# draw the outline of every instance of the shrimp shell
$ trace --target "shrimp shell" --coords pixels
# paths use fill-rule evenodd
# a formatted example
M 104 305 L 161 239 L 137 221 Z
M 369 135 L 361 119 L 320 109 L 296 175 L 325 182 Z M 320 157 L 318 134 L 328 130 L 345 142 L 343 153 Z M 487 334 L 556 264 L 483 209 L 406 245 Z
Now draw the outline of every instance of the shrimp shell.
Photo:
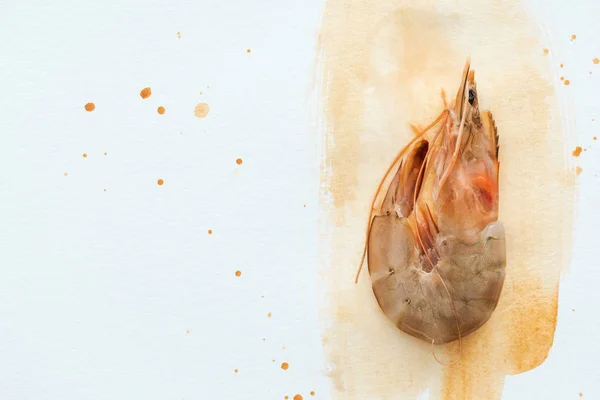
M 504 227 L 498 219 L 498 136 L 493 116 L 487 111 L 480 112 L 474 74 L 467 59 L 460 88 L 453 106 L 446 108 L 438 120 L 439 129 L 433 138 L 425 138 L 428 128 L 404 148 L 397 159 L 399 165 L 376 215 L 370 221 L 366 246 L 368 268 L 375 297 L 384 314 L 402 331 L 415 337 L 437 344 L 452 342 L 475 331 L 488 321 L 496 307 L 504 284 L 506 260 L 505 235 Z

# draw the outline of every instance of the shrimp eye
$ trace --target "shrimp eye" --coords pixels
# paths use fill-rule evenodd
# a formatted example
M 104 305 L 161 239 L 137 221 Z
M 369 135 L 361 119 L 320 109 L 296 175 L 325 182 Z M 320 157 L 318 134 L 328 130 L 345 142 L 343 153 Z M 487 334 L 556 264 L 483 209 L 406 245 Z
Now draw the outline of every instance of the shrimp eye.
M 468 96 L 468 101 L 470 105 L 473 105 L 475 97 L 475 91 L 473 89 L 469 89 Z

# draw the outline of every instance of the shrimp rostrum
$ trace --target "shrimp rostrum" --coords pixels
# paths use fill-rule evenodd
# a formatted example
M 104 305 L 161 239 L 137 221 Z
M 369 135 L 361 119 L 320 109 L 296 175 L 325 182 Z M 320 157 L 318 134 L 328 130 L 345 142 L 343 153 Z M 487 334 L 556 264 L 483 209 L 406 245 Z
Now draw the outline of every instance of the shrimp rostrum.
M 384 177 L 373 202 L 363 260 L 367 254 L 368 269 L 375 297 L 385 315 L 403 332 L 435 344 L 452 342 L 473 332 L 487 322 L 496 307 L 504 284 L 506 259 L 504 226 L 498 219 L 498 177 L 499 173 L 497 128 L 491 112 L 481 110 L 473 71 L 467 59 L 456 98 L 449 106 L 444 99 L 445 109 L 432 124 L 423 129 L 414 128 L 418 133 L 399 154 Z

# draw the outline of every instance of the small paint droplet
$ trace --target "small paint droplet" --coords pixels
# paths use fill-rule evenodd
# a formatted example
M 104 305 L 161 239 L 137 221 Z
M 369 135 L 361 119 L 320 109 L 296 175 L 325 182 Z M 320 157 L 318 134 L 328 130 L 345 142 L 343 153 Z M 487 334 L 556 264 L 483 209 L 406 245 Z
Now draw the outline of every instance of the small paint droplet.
M 163 106 L 159 106 L 157 110 L 158 113 L 162 115 L 163 114 L 165 113 L 165 108 Z
M 578 145 L 572 153 L 573 156 L 575 157 L 579 157 L 580 153 L 581 155 L 582 148 L 579 146 Z
M 261 339 L 264 341 L 266 341 L 266 338 Z
M 240 165 L 244 162 L 243 161 L 241 158 L 238 158 L 236 161 L 237 164 Z
M 301 400 L 303 399 L 302 395 L 298 394 L 296 394 L 293 399 L 294 400 Z
M 310 394 L 311 396 L 315 396 L 315 392 L 313 391 L 311 391 Z
M 577 37 L 575 34 L 572 34 L 571 37 L 571 41 L 575 40 Z
M 583 151 L 586 152 L 587 150 L 587 148 L 584 148 Z
M 563 64 L 561 62 L 560 67 L 561 68 L 563 68 Z
M 285 397 L 284 395 L 284 399 L 286 399 L 286 400 L 290 398 L 286 395 Z
M 237 270 L 235 273 L 236 276 L 239 277 L 241 276 L 241 271 Z
M 251 53 L 251 49 L 247 49 L 247 53 Z
M 591 61 L 595 64 L 599 64 L 600 63 L 600 59 L 599 58 L 595 58 Z
M 209 112 L 209 105 L 206 103 L 201 103 L 197 104 L 194 110 L 194 115 L 198 118 L 203 118 L 207 116 Z
M 576 311 L 574 310 L 576 309 L 572 309 L 572 312 Z
M 106 192 L 107 191 L 106 188 L 102 191 Z
M 238 369 L 236 369 L 233 371 L 237 374 L 238 373 Z
M 181 33 L 179 32 L 177 32 L 177 35 L 180 40 L 181 38 Z
M 593 140 L 597 140 L 597 137 L 595 136 L 594 135 Z
M 580 397 L 584 396 L 583 395 L 580 391 L 579 396 Z
M 190 334 L 190 330 L 186 330 L 186 334 Z
M 91 102 L 90 102 L 86 104 L 85 105 L 85 110 L 89 112 L 90 112 L 94 111 L 95 107 L 95 104 Z
M 107 152 L 104 152 L 104 156 L 107 156 Z
M 549 49 L 545 48 L 543 48 L 543 54 L 546 55 L 549 53 Z
M 266 315 L 270 318 L 272 315 L 272 313 L 270 312 Z
M 306 208 L 306 204 L 304 204 L 303 207 Z
M 82 157 L 83 155 L 83 158 L 87 158 L 87 153 L 83 153 Z
M 281 369 L 283 370 L 287 370 L 289 368 L 289 364 L 287 362 L 283 362 L 281 365 Z
M 579 166 L 577 166 L 576 169 L 576 174 L 579 175 L 581 174 L 582 170 L 583 169 Z
M 563 75 L 562 77 L 561 75 L 560 80 L 563 81 L 564 79 Z
M 208 231 L 209 236 L 210 235 L 214 232 L 210 229 Z
M 263 295 L 260 297 L 264 299 L 264 295 Z
M 64 172 L 64 175 L 65 177 L 69 175 L 68 174 L 67 172 Z
M 570 83 L 570 81 L 568 80 L 564 80 L 564 85 L 569 85 Z
M 157 182 L 158 185 L 161 186 L 164 184 L 164 180 L 162 179 L 158 179 Z
M 149 87 L 145 87 L 147 88 L 142 89 L 140 93 L 140 96 L 143 98 L 141 99 L 146 99 L 150 97 L 151 95 L 151 88 Z

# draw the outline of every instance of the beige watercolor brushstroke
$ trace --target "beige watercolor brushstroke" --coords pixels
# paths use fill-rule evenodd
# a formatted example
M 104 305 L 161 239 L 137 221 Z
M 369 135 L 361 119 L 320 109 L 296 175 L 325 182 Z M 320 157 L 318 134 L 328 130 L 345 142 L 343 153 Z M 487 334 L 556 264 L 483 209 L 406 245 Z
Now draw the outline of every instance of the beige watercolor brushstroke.
M 431 399 L 500 399 L 506 376 L 534 369 L 546 359 L 554 338 L 560 274 L 570 255 L 575 173 L 566 167 L 561 115 L 547 57 L 543 56 L 539 30 L 518 1 L 475 2 L 467 0 L 329 0 L 326 4 L 320 36 L 320 72 L 323 142 L 321 173 L 321 286 L 325 303 L 321 311 L 324 321 L 323 342 L 336 399 L 395 399 L 414 398 L 429 387 Z M 463 357 L 457 365 L 444 368 L 433 360 L 430 345 L 402 333 L 385 318 L 374 298 L 365 269 L 357 286 L 352 281 L 363 247 L 370 202 L 377 185 L 390 162 L 412 136 L 408 123 L 427 125 L 442 111 L 440 91 L 443 87 L 452 98 L 455 94 L 467 55 L 476 73 L 481 105 L 494 113 L 500 137 L 500 217 L 507 231 L 507 259 L 506 280 L 498 307 L 488 323 L 464 340 Z M 456 344 L 436 347 L 439 357 L 449 361 L 458 353 Z

